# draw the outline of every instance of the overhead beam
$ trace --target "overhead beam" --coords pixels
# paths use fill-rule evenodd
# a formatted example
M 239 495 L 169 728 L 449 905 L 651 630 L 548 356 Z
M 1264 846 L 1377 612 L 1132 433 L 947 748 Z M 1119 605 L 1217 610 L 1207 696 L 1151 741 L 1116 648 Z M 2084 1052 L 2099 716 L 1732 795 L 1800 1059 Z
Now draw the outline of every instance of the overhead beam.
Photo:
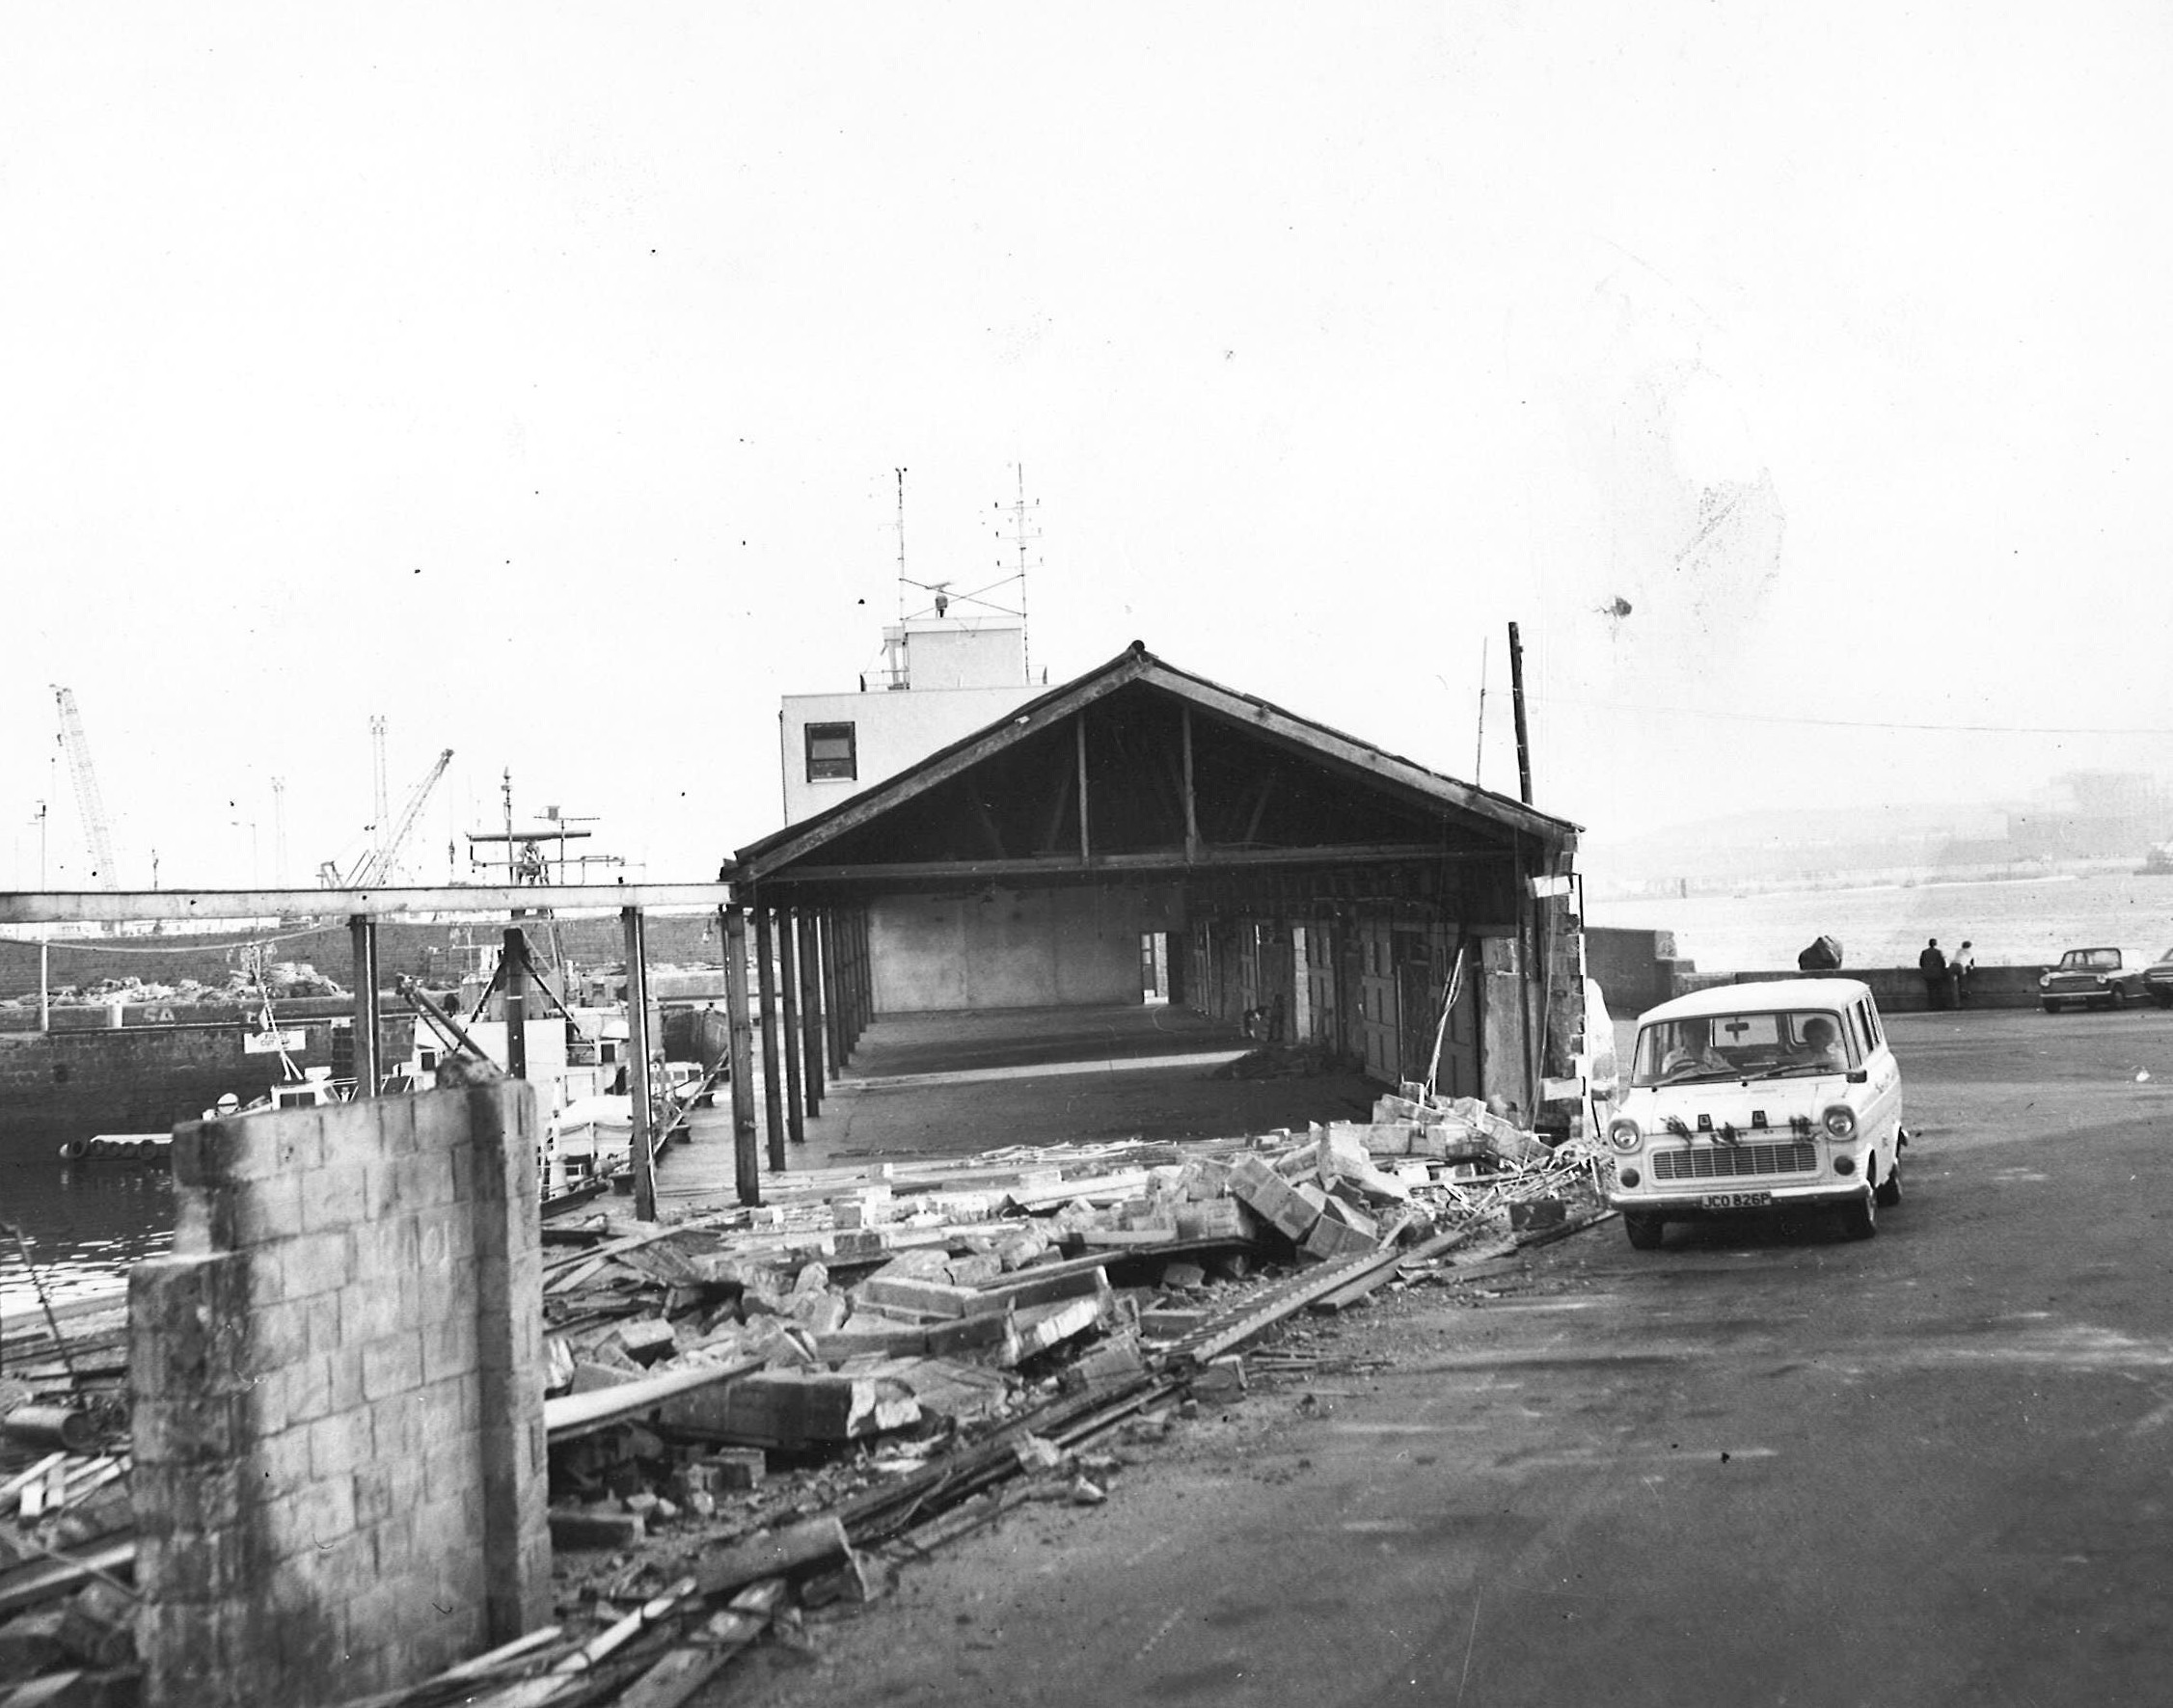
M 0 925 L 76 922 L 108 923 L 205 919 L 320 918 L 330 923 L 359 917 L 378 918 L 421 912 L 507 913 L 543 909 L 614 912 L 628 908 L 711 909 L 729 904 L 733 888 L 725 882 L 672 884 L 553 885 L 461 885 L 403 888 L 0 892 Z
M 1246 849 L 1216 845 L 1190 860 L 1182 848 L 1138 853 L 1095 854 L 1091 870 L 1139 873 L 1296 864 L 1370 864 L 1401 861 L 1470 863 L 1510 859 L 1509 849 L 1444 850 L 1432 844 L 1378 844 Z M 921 861 L 795 867 L 788 873 L 791 884 L 856 882 L 879 884 L 895 881 L 943 880 L 973 881 L 990 879 L 1076 876 L 1082 871 L 1078 854 L 999 860 Z
M 1392 786 L 1429 804 L 1464 812 L 1502 830 L 1519 830 L 1554 847 L 1574 837 L 1575 825 L 1453 778 L 1287 713 L 1263 701 L 1237 694 L 1156 662 L 1149 662 L 1135 679 L 1162 688 L 1236 727 L 1269 737 L 1302 754 L 1342 768 L 1348 773 Z

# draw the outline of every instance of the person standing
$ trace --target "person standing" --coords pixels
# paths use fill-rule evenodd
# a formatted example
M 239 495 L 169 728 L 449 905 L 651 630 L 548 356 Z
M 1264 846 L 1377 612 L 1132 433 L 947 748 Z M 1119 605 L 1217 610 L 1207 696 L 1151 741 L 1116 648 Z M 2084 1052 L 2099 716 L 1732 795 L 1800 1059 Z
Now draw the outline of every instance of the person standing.
M 1969 985 L 1973 977 L 1975 959 L 1971 942 L 1966 938 L 1948 962 L 1954 1008 L 1958 1009 L 1966 1005 Z
M 1918 959 L 1919 969 L 1925 984 L 1927 1007 L 1934 1010 L 1945 1009 L 1949 993 L 1947 959 L 1940 948 L 1936 937 L 1931 937 Z

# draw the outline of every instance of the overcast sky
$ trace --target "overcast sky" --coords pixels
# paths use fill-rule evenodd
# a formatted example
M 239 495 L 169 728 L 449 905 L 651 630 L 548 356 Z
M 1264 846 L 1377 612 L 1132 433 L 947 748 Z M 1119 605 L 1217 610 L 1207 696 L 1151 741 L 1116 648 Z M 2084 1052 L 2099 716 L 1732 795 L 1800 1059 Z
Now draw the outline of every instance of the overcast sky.
M 696 879 L 778 822 L 778 698 L 853 687 L 898 610 L 895 469 L 905 467 L 909 571 L 970 585 L 1000 574 L 1020 465 L 1039 534 L 1027 586 L 1033 666 L 1059 683 L 1141 639 L 1168 661 L 1453 773 L 1515 791 L 1505 626 L 1525 637 L 1537 804 L 1589 827 L 1589 866 L 1613 838 L 1736 808 L 2022 797 L 2065 768 L 2173 770 L 2169 255 L 2173 15 L 2158 5 L 884 5 L 49 7 L 16 0 L 0 65 L 0 556 L 9 591 L 0 791 L 14 876 L 54 886 L 88 881 L 51 685 L 79 702 L 126 885 L 245 885 L 291 879 L 358 854 L 374 804 L 369 719 L 383 716 L 394 808 L 442 747 L 456 755 L 414 839 L 413 877 L 442 880 L 454 833 L 496 824 L 508 769 L 520 817 L 557 803 L 659 880 Z

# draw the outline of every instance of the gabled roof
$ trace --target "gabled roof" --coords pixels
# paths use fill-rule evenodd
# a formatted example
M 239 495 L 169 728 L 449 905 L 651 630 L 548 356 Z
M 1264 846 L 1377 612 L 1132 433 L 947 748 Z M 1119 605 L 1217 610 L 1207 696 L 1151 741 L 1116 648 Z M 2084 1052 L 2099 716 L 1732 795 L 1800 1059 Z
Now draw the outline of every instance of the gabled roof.
M 1169 664 L 1136 642 L 1124 653 L 856 796 L 738 850 L 734 880 L 744 883 L 815 865 L 826 854 L 853 864 L 867 858 L 879 826 L 929 841 L 928 797 L 947 786 L 948 818 L 974 821 L 967 830 L 984 848 L 941 856 L 967 870 L 1078 867 L 1077 858 L 1041 854 L 1062 824 L 1082 831 L 1077 809 L 1064 799 L 1073 749 L 1059 738 L 1060 727 L 1095 708 L 1100 751 L 1088 769 L 1100 778 L 1086 791 L 1088 827 L 1123 839 L 1127 804 L 1140 822 L 1155 817 L 1162 856 L 1117 854 L 1111 865 L 1218 863 L 1216 854 L 1175 861 L 1172 840 L 1234 859 L 1272 853 L 1255 841 L 1271 807 L 1288 814 L 1294 797 L 1310 791 L 1313 822 L 1335 825 L 1327 844 L 1440 846 L 1449 835 L 1505 846 L 1521 836 L 1554 848 L 1573 844 L 1578 826 L 1423 767 L 1373 746 Z M 992 815 L 1013 798 L 1034 794 L 1037 852 L 1024 859 Z M 1246 809 L 1213 827 L 1193 823 L 1192 813 L 1211 792 L 1230 798 L 1243 790 Z M 1194 759 L 1209 773 L 1195 795 Z M 1084 727 L 1073 731 L 1083 758 L 1088 738 Z M 1135 825 L 1137 846 L 1146 848 L 1150 831 Z M 1292 778 L 1276 800 L 1277 778 Z

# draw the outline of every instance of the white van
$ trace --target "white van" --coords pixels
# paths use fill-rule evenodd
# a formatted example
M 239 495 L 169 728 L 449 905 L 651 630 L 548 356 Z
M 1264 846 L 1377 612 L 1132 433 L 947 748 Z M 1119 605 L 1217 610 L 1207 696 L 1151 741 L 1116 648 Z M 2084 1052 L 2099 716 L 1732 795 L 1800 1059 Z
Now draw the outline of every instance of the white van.
M 1666 1222 L 1824 1206 L 1835 1208 L 1850 1237 L 1872 1236 L 1878 1209 L 1901 1203 L 1899 1153 L 1904 1144 L 1900 1074 L 1868 986 L 1855 980 L 1823 978 L 1722 986 L 1671 1000 L 1642 1015 L 1627 1086 L 1607 1128 L 1613 1176 L 1607 1199 L 1621 1213 L 1631 1245 L 1643 1251 L 1659 1247 Z

